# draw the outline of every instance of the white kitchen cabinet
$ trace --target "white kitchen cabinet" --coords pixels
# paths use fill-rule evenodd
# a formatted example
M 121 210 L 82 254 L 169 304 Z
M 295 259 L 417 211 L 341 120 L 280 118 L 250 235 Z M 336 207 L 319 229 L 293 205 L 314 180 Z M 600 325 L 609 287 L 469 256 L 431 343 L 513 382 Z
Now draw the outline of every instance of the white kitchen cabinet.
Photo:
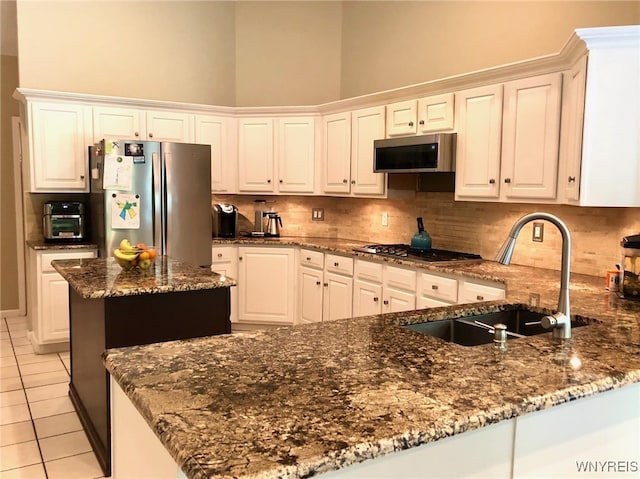
M 456 176 L 455 199 L 490 198 L 498 199 L 499 194 L 502 119 L 503 85 L 491 85 L 484 87 L 476 88 L 456 93 L 455 98 L 455 112 L 457 135 Z
M 237 134 L 237 121 L 233 118 L 220 116 L 197 114 L 195 118 L 195 143 L 202 144 L 209 144 L 211 148 L 211 185 L 212 192 L 230 194 L 237 192 L 237 156 L 236 152 Z
M 502 149 L 500 165 L 500 175 L 501 179 L 500 194 L 501 199 L 507 201 L 543 199 L 548 200 L 555 199 L 556 193 L 559 147 L 562 73 L 553 73 L 509 82 L 504 87 L 503 123 L 502 132 Z
M 194 142 L 194 115 L 190 113 L 171 111 L 137 109 L 117 106 L 107 106 L 101 105 L 93 107 L 93 141 L 97 142 L 104 138 L 125 139 L 153 141 L 182 142 Z
M 562 111 L 561 124 L 562 133 L 560 143 L 560 171 L 558 185 L 560 198 L 572 202 L 580 200 L 580 193 L 582 138 L 584 115 L 584 107 L 586 80 L 587 55 L 583 55 L 570 69 L 564 72 L 563 79 Z
M 272 118 L 241 118 L 238 122 L 238 192 L 274 192 L 274 187 L 273 183 L 274 173 L 274 122 Z
M 381 196 L 386 193 L 386 173 L 373 173 L 373 144 L 374 140 L 385 138 L 385 107 L 381 106 L 358 110 L 352 112 L 351 175 L 351 191 L 352 195 Z
M 415 269 L 403 268 L 385 264 L 383 268 L 382 313 L 390 313 L 414 310 L 416 309 L 416 273 Z
M 455 278 L 432 273 L 433 272 L 419 272 L 417 278 L 417 291 L 418 303 L 420 307 L 426 307 L 447 305 L 456 304 L 458 300 L 458 280 Z
M 23 148 L 23 186 L 25 191 L 34 192 L 87 192 L 89 187 L 88 176 L 88 145 L 92 143 L 91 106 L 78 103 L 67 103 L 23 100 L 21 107 L 22 126 L 26 128 L 21 132 L 21 140 Z
M 347 194 L 350 192 L 351 166 L 351 112 L 344 112 L 323 117 L 322 139 L 323 143 L 322 147 L 323 169 L 324 174 L 323 179 L 323 191 L 326 193 L 340 193 Z
M 229 277 L 237 281 L 238 279 L 238 251 L 236 246 L 226 246 L 214 245 L 212 248 L 212 261 L 211 270 L 221 275 Z M 238 321 L 238 286 L 230 287 L 230 319 L 233 324 Z
M 453 93 L 438 95 L 395 103 L 386 106 L 386 129 L 387 137 L 402 136 L 407 136 L 445 130 L 451 130 L 454 126 L 454 96 Z
M 79 249 L 75 250 L 48 252 L 29 249 L 27 293 L 29 326 L 28 336 L 33 348 L 36 353 L 46 353 L 68 349 L 69 333 L 69 290 L 67 281 L 52 267 L 51 261 L 58 260 L 96 257 L 96 251 Z
M 465 280 L 460 279 L 458 286 L 458 304 L 473 303 L 477 302 L 499 300 L 504 299 L 506 294 L 504 286 L 495 283 L 475 281 L 464 279 Z
M 365 260 L 358 258 L 355 263 L 355 270 L 353 312 L 353 317 L 412 310 L 416 309 L 416 271 L 412 268 L 404 268 Z
M 380 314 L 382 310 L 382 285 L 377 283 L 373 283 L 356 278 L 354 279 L 353 304 L 353 317 L 367 316 L 371 315 Z
M 281 193 L 314 193 L 315 157 L 315 117 L 283 117 L 277 119 L 277 127 L 278 135 L 277 146 L 278 168 L 278 181 L 277 190 Z
M 294 248 L 282 247 L 258 247 L 240 246 L 238 250 L 238 263 L 239 267 L 238 276 L 238 322 L 270 324 L 293 324 L 295 319 L 295 259 Z
M 298 277 L 299 309 L 299 316 L 302 323 L 326 321 L 351 317 L 352 313 L 353 281 L 352 277 L 353 271 L 353 262 L 351 258 L 330 254 L 326 255 L 326 262 L 324 253 L 316 251 L 301 249 L 300 254 L 300 265 Z
M 101 106 L 93 106 L 93 140 L 95 144 L 105 138 L 147 140 L 146 123 L 146 116 L 144 111 L 140 109 L 110 106 Z

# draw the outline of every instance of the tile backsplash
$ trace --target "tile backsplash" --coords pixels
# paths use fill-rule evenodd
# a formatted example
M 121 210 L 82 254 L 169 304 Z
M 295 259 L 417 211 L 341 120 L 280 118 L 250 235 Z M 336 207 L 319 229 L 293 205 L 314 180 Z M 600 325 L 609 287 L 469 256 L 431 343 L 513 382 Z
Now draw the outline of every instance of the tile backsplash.
M 390 190 L 388 199 L 342 198 L 337 197 L 214 195 L 211 202 L 227 202 L 238 206 L 240 217 L 239 230 L 249 231 L 253 229 L 253 203 L 255 199 L 267 199 L 267 206 L 280 213 L 283 223 L 281 234 L 285 236 L 317 236 L 360 240 L 364 243 L 408 243 L 417 230 L 416 217 L 422 216 L 427 230 L 433 239 L 433 247 L 481 254 L 484 259 L 493 259 L 514 222 L 523 215 L 535 211 L 543 211 L 557 215 L 567 224 L 572 236 L 571 272 L 600 276 L 620 262 L 620 237 L 640 232 L 640 208 L 591 208 L 556 205 L 470 202 L 454 201 L 454 193 L 427 193 L 403 190 Z M 521 230 L 511 263 L 558 270 L 560 266 L 561 236 L 555 225 L 544 222 L 544 242 L 532 242 L 532 223 Z M 312 208 L 324 208 L 324 221 L 312 221 Z M 388 213 L 388 226 L 382 226 L 382 212 Z

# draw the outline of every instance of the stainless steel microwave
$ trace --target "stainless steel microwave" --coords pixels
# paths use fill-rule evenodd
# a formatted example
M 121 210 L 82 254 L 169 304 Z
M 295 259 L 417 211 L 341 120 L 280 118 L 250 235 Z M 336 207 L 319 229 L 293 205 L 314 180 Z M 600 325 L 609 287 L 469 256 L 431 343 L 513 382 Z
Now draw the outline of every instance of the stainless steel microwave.
M 439 172 L 455 172 L 456 133 L 439 133 L 435 134 L 377 140 L 374 141 L 374 164 L 373 168 L 375 172 L 410 173 Z

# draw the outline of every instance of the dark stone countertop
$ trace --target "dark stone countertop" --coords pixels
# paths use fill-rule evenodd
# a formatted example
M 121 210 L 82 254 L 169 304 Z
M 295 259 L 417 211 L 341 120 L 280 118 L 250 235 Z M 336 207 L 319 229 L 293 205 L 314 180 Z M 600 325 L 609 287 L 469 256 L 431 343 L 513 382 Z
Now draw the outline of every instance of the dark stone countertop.
M 35 241 L 33 240 L 26 241 L 26 245 L 30 248 L 37 251 L 48 251 L 65 250 L 88 249 L 98 249 L 98 245 L 94 243 L 86 242 L 53 243 L 42 240 Z
M 116 262 L 114 258 L 100 258 L 61 260 L 54 260 L 51 264 L 80 296 L 87 299 L 96 299 L 109 297 L 151 294 L 210 289 L 235 286 L 237 281 L 212 272 L 208 269 L 198 267 L 188 263 L 177 261 L 165 256 L 159 256 L 153 266 L 147 270 L 136 269 L 125 271 Z
M 409 447 L 413 447 L 527 413 L 640 382 L 640 302 L 627 301 L 605 291 L 603 278 L 571 274 L 572 313 L 590 325 L 574 328 L 571 341 L 554 340 L 549 333 L 509 341 L 506 353 L 498 353 L 491 344 L 467 348 L 408 330 L 399 325 L 508 309 L 512 303 L 528 303 L 530 293 L 540 294 L 540 313 L 556 308 L 560 272 L 514 265 L 507 267 L 491 261 L 461 264 L 413 264 L 424 269 L 505 283 L 507 300 L 436 308 L 213 337 L 110 350 L 105 355 L 106 367 L 189 478 L 221 477 L 286 478 L 307 477 Z M 269 244 L 289 244 L 351 255 L 344 245 L 327 239 L 326 248 L 314 240 L 269 240 Z M 252 239 L 239 244 L 262 244 Z

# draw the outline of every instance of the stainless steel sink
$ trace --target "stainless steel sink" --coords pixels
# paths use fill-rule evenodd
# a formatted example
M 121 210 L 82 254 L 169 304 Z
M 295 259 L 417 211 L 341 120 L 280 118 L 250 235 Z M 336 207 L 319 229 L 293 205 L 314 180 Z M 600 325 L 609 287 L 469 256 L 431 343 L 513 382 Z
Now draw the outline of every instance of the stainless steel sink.
M 405 325 L 404 328 L 440 338 L 446 341 L 466 346 L 474 346 L 493 342 L 494 332 L 486 327 L 501 323 L 507 326 L 507 339 L 511 340 L 516 338 L 552 332 L 541 327 L 540 320 L 548 314 L 522 309 L 513 309 L 465 317 Z M 572 321 L 570 326 L 575 327 L 583 326 L 589 323 L 582 321 Z

